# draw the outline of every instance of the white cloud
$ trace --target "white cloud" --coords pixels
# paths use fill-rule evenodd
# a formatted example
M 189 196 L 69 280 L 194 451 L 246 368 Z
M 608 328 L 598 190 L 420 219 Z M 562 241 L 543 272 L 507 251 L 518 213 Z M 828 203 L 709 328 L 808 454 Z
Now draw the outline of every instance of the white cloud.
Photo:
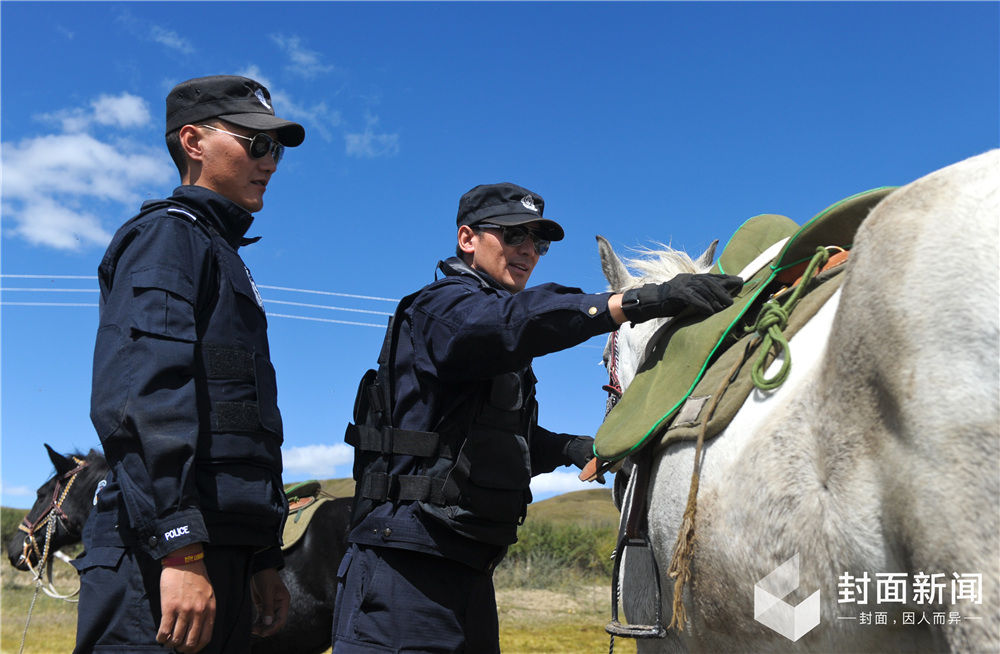
M 195 50 L 192 44 L 187 40 L 170 30 L 165 29 L 157 25 L 150 26 L 149 38 L 153 41 L 184 54 L 191 54 Z
M 111 240 L 111 234 L 101 227 L 99 220 L 91 214 L 70 209 L 49 198 L 43 197 L 37 200 L 24 203 L 18 212 L 17 225 L 9 232 L 21 237 L 35 245 L 44 245 L 65 250 L 75 250 L 85 245 L 105 245 Z
M 94 121 L 102 125 L 114 126 L 124 128 L 130 128 L 141 127 L 151 122 L 151 115 L 146 102 L 142 98 L 126 93 L 116 96 L 103 95 L 91 102 L 94 116 Z
M 290 97 L 283 93 L 275 92 L 272 95 L 273 104 L 276 108 L 276 112 L 280 117 L 302 123 L 311 130 L 316 130 L 324 141 L 331 141 L 333 137 L 332 129 L 341 125 L 342 119 L 340 112 L 328 108 L 324 101 L 310 106 L 299 105 L 292 101 Z
M 151 115 L 146 102 L 141 98 L 125 92 L 117 96 L 102 95 L 89 103 L 88 108 L 74 108 L 36 115 L 35 119 L 42 122 L 59 121 L 63 132 L 75 133 L 86 131 L 94 124 L 128 129 L 142 127 L 151 122 Z
M 192 43 L 175 32 L 146 19 L 137 17 L 125 7 L 116 13 L 116 21 L 125 27 L 127 31 L 137 38 L 157 43 L 177 52 L 186 55 L 191 54 L 196 51 Z
M 36 495 L 36 489 L 23 486 L 8 486 L 7 484 L 3 484 L 2 489 L 2 494 L 5 496 L 28 497 Z
M 306 474 L 313 477 L 325 479 L 334 477 L 338 474 L 336 470 L 338 466 L 353 464 L 354 456 L 354 448 L 342 443 L 332 445 L 312 445 L 282 449 L 283 466 L 286 471 Z
M 68 250 L 107 244 L 111 236 L 94 212 L 99 204 L 103 216 L 111 205 L 118 204 L 129 210 L 137 209 L 142 198 L 150 195 L 151 187 L 157 189 L 168 184 L 176 172 L 163 152 L 121 134 L 121 130 L 146 127 L 152 121 L 146 103 L 139 97 L 124 93 L 116 96 L 103 95 L 89 103 L 88 107 L 64 110 L 39 117 L 57 120 L 65 133 L 26 138 L 16 143 L 3 143 L 2 207 L 8 234 L 24 238 L 33 244 Z M 115 135 L 114 143 L 100 140 L 86 131 L 95 126 L 115 128 L 101 132 Z M 117 218 L 123 212 L 112 208 L 111 212 Z
M 265 77 L 262 71 L 257 65 L 252 64 L 239 71 L 234 74 L 249 78 L 258 82 L 269 90 L 273 94 L 274 91 L 269 78 Z
M 321 63 L 319 53 L 308 49 L 303 46 L 300 37 L 296 36 L 272 35 L 271 40 L 277 44 L 289 57 L 292 63 L 287 67 L 290 71 L 307 79 L 315 77 L 320 74 L 334 71 L 334 66 Z
M 339 127 L 343 123 L 340 111 L 328 107 L 324 101 L 308 106 L 302 105 L 294 100 L 290 95 L 274 88 L 270 81 L 257 65 L 249 65 L 235 74 L 252 79 L 266 87 L 271 95 L 272 104 L 278 116 L 301 123 L 307 130 L 307 137 L 315 130 L 323 140 L 330 142 L 333 138 L 333 128 Z
M 549 473 L 541 474 L 533 478 L 531 482 L 532 494 L 539 495 L 559 494 L 582 490 L 590 490 L 603 487 L 590 482 L 584 482 L 579 480 L 577 472 L 567 471 L 557 471 Z
M 368 116 L 365 131 L 358 133 L 345 133 L 345 150 L 347 155 L 363 158 L 374 158 L 382 156 L 393 156 L 399 153 L 399 134 L 374 132 L 373 128 L 379 120 L 376 116 Z

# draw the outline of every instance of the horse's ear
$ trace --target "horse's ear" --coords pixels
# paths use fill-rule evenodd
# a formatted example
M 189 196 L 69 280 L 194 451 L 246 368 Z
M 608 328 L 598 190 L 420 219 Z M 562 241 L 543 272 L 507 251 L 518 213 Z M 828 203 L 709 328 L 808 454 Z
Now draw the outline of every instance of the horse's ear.
M 695 264 L 698 270 L 706 270 L 712 266 L 714 259 L 715 251 L 720 240 L 716 239 L 710 245 L 695 261 Z
M 603 272 L 609 283 L 610 287 L 613 291 L 621 291 L 631 285 L 634 279 L 618 256 L 614 251 L 611 245 L 604 237 L 597 235 L 596 238 L 598 245 Z
M 44 445 L 48 453 L 50 459 L 58 473 L 63 474 L 76 467 L 76 463 L 71 459 L 64 456 L 54 450 L 46 443 Z

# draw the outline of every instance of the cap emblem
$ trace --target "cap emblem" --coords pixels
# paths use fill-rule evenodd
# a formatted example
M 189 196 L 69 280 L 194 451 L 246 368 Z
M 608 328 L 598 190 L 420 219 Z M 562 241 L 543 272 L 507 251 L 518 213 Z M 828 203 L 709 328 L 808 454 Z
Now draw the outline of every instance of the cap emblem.
M 534 203 L 533 199 L 531 195 L 526 195 L 521 199 L 521 203 L 525 208 L 529 210 L 537 213 L 538 211 Z
M 266 98 L 262 89 L 257 88 L 254 93 L 256 97 L 261 103 L 268 111 L 273 111 L 272 107 L 268 102 Z

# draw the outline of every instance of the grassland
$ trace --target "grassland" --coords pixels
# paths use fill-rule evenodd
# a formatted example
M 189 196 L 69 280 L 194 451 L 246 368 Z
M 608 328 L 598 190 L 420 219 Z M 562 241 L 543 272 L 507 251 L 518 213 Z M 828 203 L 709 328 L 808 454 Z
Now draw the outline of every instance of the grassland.
M 512 547 L 507 559 L 496 572 L 497 599 L 500 622 L 502 651 L 506 654 L 544 654 L 548 653 L 597 654 L 608 651 L 608 637 L 603 628 L 610 613 L 610 559 L 618 517 L 607 490 L 599 489 L 566 494 L 532 505 L 520 534 L 520 542 Z M 35 654 L 63 654 L 73 650 L 76 605 L 37 594 L 24 651 Z M 7 562 L 0 566 L 0 654 L 17 654 L 25 621 L 35 591 L 30 573 L 17 572 Z M 62 591 L 75 588 L 75 573 L 69 566 L 56 562 L 55 584 Z M 19 521 L 23 511 L 4 509 L 0 513 L 4 526 L 4 543 L 11 528 Z M 323 481 L 324 489 L 338 496 L 350 493 L 350 480 Z M 614 652 L 634 654 L 635 643 L 618 639 Z

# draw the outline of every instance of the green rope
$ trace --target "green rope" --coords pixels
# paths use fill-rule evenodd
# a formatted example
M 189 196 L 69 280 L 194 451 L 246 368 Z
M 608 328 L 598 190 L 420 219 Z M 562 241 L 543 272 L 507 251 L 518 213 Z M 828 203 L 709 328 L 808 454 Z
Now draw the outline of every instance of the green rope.
M 823 247 L 818 247 L 815 254 L 803 274 L 801 283 L 797 286 L 783 306 L 774 300 L 768 302 L 763 306 L 756 322 L 752 327 L 746 327 L 746 333 L 757 332 L 761 340 L 762 344 L 751 371 L 751 378 L 755 386 L 762 390 L 772 390 L 780 386 L 786 380 L 791 368 L 791 355 L 783 331 L 787 325 L 788 319 L 800 297 L 818 269 L 829 260 L 829 252 Z M 767 356 L 773 347 L 775 358 L 784 350 L 785 358 L 779 371 L 771 379 L 765 376 Z

